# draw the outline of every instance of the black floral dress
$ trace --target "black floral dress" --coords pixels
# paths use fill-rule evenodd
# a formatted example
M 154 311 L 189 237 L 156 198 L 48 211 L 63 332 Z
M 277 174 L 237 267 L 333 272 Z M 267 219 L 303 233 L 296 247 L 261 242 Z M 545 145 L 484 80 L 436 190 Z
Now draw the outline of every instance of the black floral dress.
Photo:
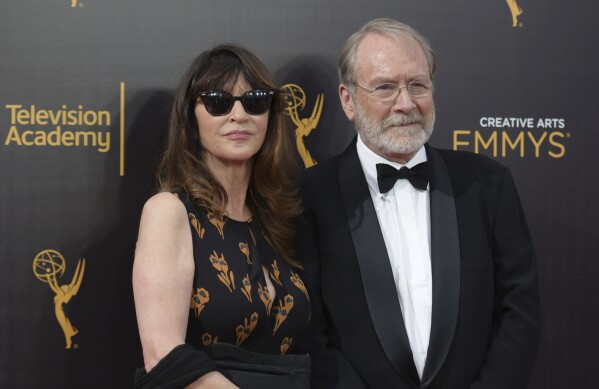
M 310 298 L 304 284 L 296 270 L 279 257 L 264 237 L 255 221 L 242 222 L 231 219 L 220 220 L 209 210 L 195 205 L 183 194 L 178 194 L 179 199 L 184 203 L 187 210 L 192 234 L 195 272 L 190 302 L 190 311 L 186 342 L 200 349 L 216 342 L 232 344 L 257 353 L 284 355 L 293 351 L 295 341 L 302 335 L 308 324 L 311 316 Z M 267 270 L 276 293 L 270 296 L 263 271 L 264 266 Z

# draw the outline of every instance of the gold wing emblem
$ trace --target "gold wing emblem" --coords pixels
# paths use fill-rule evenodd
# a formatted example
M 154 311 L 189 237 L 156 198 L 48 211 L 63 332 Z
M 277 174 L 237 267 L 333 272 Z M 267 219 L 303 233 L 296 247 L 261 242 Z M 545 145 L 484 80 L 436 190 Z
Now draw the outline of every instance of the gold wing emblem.
M 519 6 L 516 1 L 517 0 L 506 0 L 507 3 L 509 7 L 512 17 L 513 27 L 517 27 L 518 25 L 518 18 L 523 12 L 523 11 Z
M 300 118 L 298 111 L 302 111 L 306 104 L 306 97 L 302 88 L 295 84 L 287 84 L 283 86 L 287 103 L 286 111 L 289 116 L 296 127 L 295 133 L 297 149 L 303 161 L 306 168 L 315 165 L 316 161 L 312 157 L 305 144 L 305 139 L 317 126 L 321 116 L 324 102 L 324 94 L 318 94 L 312 113 L 308 118 Z

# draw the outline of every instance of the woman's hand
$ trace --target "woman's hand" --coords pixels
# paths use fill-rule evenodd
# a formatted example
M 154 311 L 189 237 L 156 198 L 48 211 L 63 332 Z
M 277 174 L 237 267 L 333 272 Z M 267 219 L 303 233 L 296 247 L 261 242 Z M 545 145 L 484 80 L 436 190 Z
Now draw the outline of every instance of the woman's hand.
M 220 373 L 216 371 L 213 371 L 203 375 L 198 379 L 184 389 L 240 389 Z

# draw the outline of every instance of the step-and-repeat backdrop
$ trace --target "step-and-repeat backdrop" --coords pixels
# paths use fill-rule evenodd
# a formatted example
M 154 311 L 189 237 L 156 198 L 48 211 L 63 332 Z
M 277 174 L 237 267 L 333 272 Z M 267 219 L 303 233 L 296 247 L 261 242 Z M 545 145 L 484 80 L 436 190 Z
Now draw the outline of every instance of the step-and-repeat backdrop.
M 543 315 L 543 342 L 530 388 L 591 388 L 599 382 L 598 221 L 599 170 L 598 49 L 598 2 L 519 0 L 384 1 L 326 0 L 267 1 L 263 0 L 199 1 L 185 0 L 4 0 L 0 12 L 0 297 L 0 388 L 130 388 L 135 367 L 142 365 L 130 280 L 139 217 L 143 203 L 152 193 L 155 156 L 164 138 L 173 91 L 180 75 L 198 53 L 221 42 L 240 43 L 255 52 L 268 66 L 291 100 L 288 110 L 299 151 L 306 165 L 321 162 L 341 151 L 355 134 L 340 108 L 337 95 L 336 56 L 346 38 L 368 20 L 383 16 L 406 21 L 429 38 L 439 57 L 436 83 L 437 125 L 430 143 L 438 147 L 472 151 L 493 157 L 513 169 L 538 252 Z

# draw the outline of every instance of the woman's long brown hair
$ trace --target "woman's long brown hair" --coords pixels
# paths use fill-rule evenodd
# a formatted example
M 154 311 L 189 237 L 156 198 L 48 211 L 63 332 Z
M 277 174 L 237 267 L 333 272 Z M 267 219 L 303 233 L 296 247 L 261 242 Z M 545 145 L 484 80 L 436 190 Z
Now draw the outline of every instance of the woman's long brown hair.
M 205 91 L 222 91 L 231 88 L 241 75 L 252 89 L 277 89 L 267 69 L 256 56 L 243 47 L 232 45 L 220 45 L 211 50 L 201 53 L 192 63 L 180 81 L 174 99 L 165 149 L 158 165 L 157 175 L 160 191 L 184 191 L 198 204 L 211 210 L 223 220 L 228 199 L 226 191 L 209 170 L 203 158 L 203 149 L 199 139 L 199 128 L 194 112 L 199 93 Z M 293 219 L 300 211 L 296 179 L 299 169 L 298 159 L 292 144 L 290 131 L 286 125 L 284 98 L 277 90 L 270 109 L 266 135 L 263 145 L 255 156 L 246 201 L 248 206 L 266 238 L 281 257 L 292 266 L 302 268 L 293 258 Z

